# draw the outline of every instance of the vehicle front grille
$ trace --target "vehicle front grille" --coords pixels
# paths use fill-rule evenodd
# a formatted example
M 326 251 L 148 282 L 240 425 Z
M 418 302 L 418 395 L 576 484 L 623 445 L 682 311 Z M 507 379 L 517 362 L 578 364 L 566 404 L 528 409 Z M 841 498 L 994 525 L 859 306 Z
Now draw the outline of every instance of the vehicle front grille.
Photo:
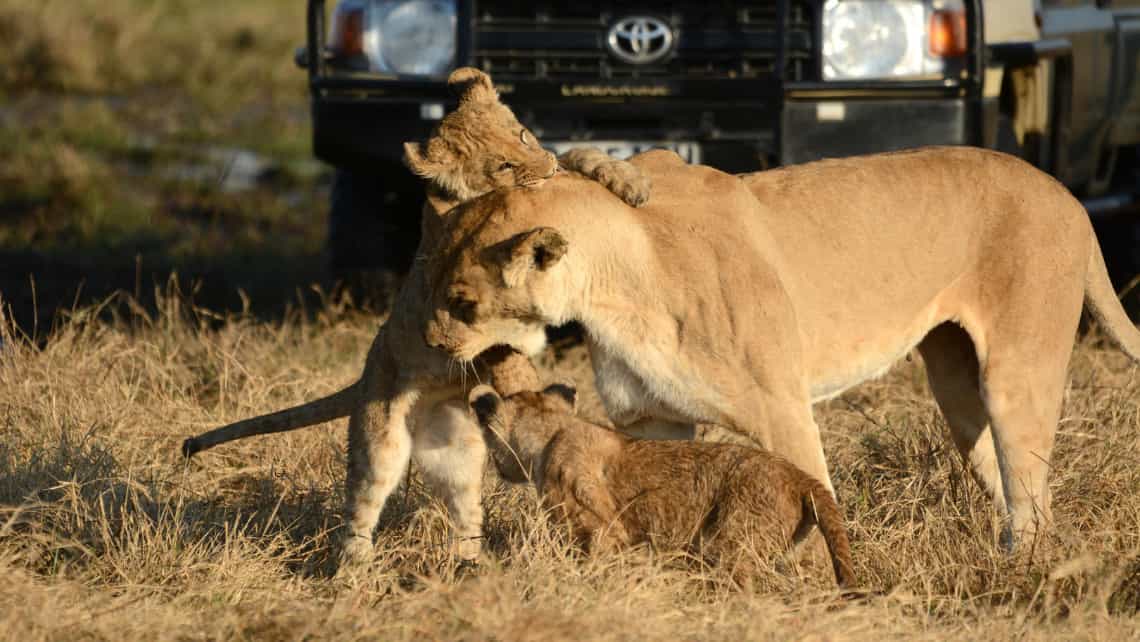
M 719 79 L 749 79 L 778 76 L 788 80 L 804 80 L 814 71 L 814 0 L 787 0 L 784 66 L 777 70 L 780 29 L 777 0 L 766 3 L 700 2 L 668 2 L 640 5 L 612 0 L 575 3 L 527 3 L 516 0 L 486 0 L 475 2 L 473 63 L 501 80 L 523 79 L 582 80 L 642 78 Z M 624 62 L 607 52 L 606 38 L 609 27 L 624 16 L 649 15 L 660 18 L 673 27 L 677 43 L 672 54 L 661 62 L 640 65 Z

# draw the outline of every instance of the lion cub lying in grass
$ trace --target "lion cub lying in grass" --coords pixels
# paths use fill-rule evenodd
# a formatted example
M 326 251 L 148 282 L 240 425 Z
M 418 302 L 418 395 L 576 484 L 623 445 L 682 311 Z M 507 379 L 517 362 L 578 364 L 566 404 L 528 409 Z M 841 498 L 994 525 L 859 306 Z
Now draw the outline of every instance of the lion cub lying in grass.
M 575 417 L 576 390 L 569 386 L 555 383 L 541 392 L 522 391 L 503 398 L 489 385 L 476 386 L 469 394 L 469 403 L 480 423 L 496 466 L 504 480 L 520 483 L 532 480 L 546 507 L 557 509 L 587 550 L 604 550 L 643 542 L 659 548 L 691 550 L 733 568 L 733 577 L 745 583 L 752 574 L 755 555 L 787 548 L 806 537 L 814 523 L 819 525 L 827 545 L 838 585 L 849 588 L 854 583 L 849 544 L 839 508 L 824 486 L 793 465 L 763 450 L 729 443 L 637 440 Z

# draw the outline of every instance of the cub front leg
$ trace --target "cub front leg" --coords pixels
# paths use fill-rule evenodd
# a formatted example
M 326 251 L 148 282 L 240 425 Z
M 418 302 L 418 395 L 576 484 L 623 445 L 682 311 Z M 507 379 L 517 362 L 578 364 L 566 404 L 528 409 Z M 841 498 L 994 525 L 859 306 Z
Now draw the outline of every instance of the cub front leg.
M 633 207 L 639 207 L 649 200 L 652 180 L 634 165 L 626 161 L 615 159 L 595 148 L 575 148 L 559 156 L 559 163 L 563 168 L 580 173 L 599 183 Z
M 451 521 L 453 545 L 451 550 L 462 560 L 476 560 L 481 550 L 483 515 L 481 500 L 482 480 L 486 449 L 481 427 L 468 413 L 466 404 L 455 399 L 433 405 L 415 428 L 413 450 L 415 460 L 432 488 L 445 504 Z
M 593 554 L 620 549 L 630 544 L 633 540 L 620 519 L 620 507 L 600 475 L 573 473 L 569 471 L 560 471 L 552 484 L 543 489 L 544 502 L 548 507 L 556 510 L 570 526 L 576 540 L 589 553 Z

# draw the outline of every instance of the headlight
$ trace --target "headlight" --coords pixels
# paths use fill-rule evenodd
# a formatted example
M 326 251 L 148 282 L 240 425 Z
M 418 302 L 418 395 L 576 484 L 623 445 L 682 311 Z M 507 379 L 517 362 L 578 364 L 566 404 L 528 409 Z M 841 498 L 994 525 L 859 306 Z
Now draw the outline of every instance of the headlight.
M 443 75 L 453 66 L 456 52 L 456 9 L 454 0 L 344 0 L 338 5 L 331 24 L 330 45 L 337 58 L 350 68 L 365 68 L 371 71 L 412 75 Z
M 825 80 L 869 79 L 873 78 L 890 79 L 936 76 L 943 74 L 946 58 L 963 55 L 965 47 L 965 18 L 961 0 L 827 0 L 824 5 L 822 29 L 823 76 Z

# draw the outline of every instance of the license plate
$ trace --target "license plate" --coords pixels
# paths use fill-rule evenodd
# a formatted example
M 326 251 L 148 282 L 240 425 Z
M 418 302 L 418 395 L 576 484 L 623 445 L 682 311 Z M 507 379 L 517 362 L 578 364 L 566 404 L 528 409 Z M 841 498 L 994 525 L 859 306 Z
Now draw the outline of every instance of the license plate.
M 638 153 L 655 149 L 664 149 L 673 151 L 688 163 L 697 164 L 701 163 L 701 148 L 699 143 L 688 141 L 661 141 L 657 142 L 643 141 L 623 141 L 590 140 L 586 141 L 560 141 L 547 144 L 558 156 L 571 149 L 585 147 L 598 149 L 615 158 L 625 159 Z

